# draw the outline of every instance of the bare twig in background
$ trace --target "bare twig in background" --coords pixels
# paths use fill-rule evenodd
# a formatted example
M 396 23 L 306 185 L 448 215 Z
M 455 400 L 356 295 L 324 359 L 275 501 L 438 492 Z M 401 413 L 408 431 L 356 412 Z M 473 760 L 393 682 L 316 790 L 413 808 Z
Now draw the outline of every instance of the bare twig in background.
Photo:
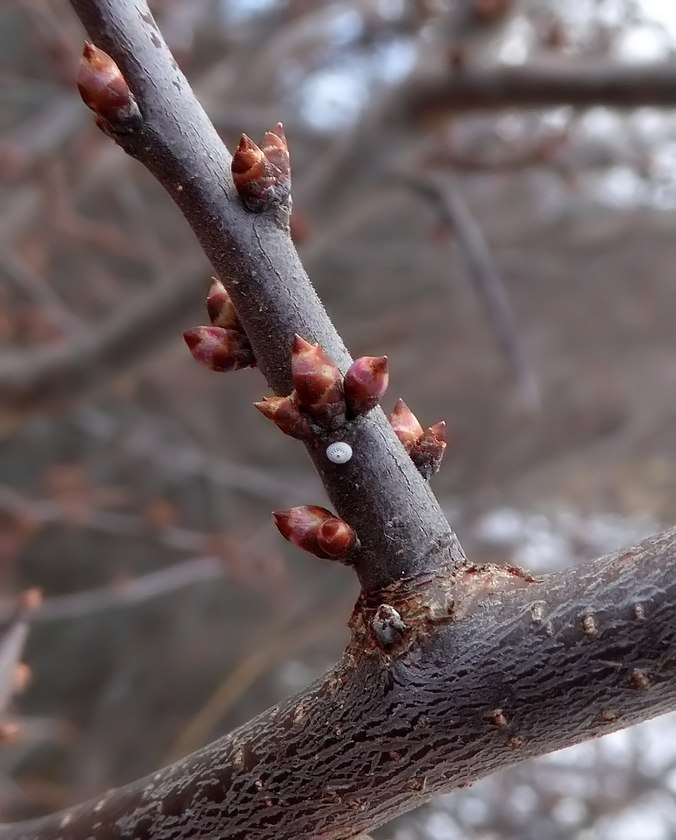
M 527 63 L 523 65 L 469 66 L 460 71 L 450 71 L 443 76 L 413 78 L 401 88 L 396 105 L 402 115 L 421 116 L 426 112 L 463 113 L 504 108 L 545 108 L 569 105 L 580 108 L 600 106 L 629 109 L 652 105 L 666 107 L 676 105 L 676 66 L 672 62 L 653 64 L 568 64 L 558 63 L 552 64 Z
M 141 362 L 149 351 L 165 340 L 173 325 L 176 330 L 185 318 L 186 308 L 199 298 L 203 275 L 193 269 L 176 271 L 175 282 L 153 287 L 113 314 L 97 327 L 60 344 L 0 356 L 0 433 L 7 433 L 31 414 L 62 409 L 84 394 L 109 386 L 114 377 L 134 363 Z
M 31 617 L 31 622 L 49 622 L 59 620 L 76 620 L 108 610 L 128 608 L 186 587 L 194 586 L 208 581 L 221 580 L 226 577 L 228 573 L 226 560 L 222 557 L 204 556 L 173 564 L 156 572 L 151 572 L 94 589 L 77 592 L 68 595 L 47 597 Z
M 467 205 L 458 186 L 457 179 L 446 171 L 399 174 L 397 177 L 417 192 L 433 199 L 443 219 L 450 227 L 466 262 L 469 277 L 485 310 L 494 335 L 518 386 L 520 399 L 524 408 L 535 410 L 539 405 L 539 395 L 534 373 L 526 359 L 508 295 L 480 226 Z

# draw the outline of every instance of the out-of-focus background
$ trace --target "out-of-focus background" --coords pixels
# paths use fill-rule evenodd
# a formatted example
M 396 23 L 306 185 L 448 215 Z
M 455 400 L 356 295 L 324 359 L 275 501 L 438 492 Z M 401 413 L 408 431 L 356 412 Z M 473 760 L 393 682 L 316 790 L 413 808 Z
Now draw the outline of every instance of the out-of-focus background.
M 676 12 L 666 0 L 410 0 L 157 0 L 151 5 L 166 38 L 230 149 L 243 130 L 257 138 L 280 118 L 287 128 L 294 171 L 294 235 L 313 281 L 353 354 L 388 354 L 393 377 L 386 410 L 402 395 L 426 426 L 444 417 L 452 431 L 446 462 L 433 484 L 472 557 L 519 562 L 538 573 L 618 548 L 675 521 L 676 263 L 676 123 L 668 94 L 662 106 L 571 108 L 558 99 L 534 111 L 513 107 L 508 79 L 519 65 L 536 88 L 541 73 L 618 69 L 627 89 L 614 103 L 655 99 L 649 85 L 637 94 L 633 68 L 671 60 L 676 39 Z M 5 820 L 51 811 L 148 772 L 221 734 L 306 684 L 334 661 L 346 638 L 345 623 L 356 593 L 352 576 L 284 545 L 271 524 L 270 509 L 325 500 L 303 450 L 255 412 L 250 403 L 269 392 L 258 371 L 216 375 L 196 366 L 181 340 L 181 330 L 203 322 L 210 269 L 178 211 L 148 174 L 96 130 L 72 83 L 84 35 L 66 0 L 9 0 L 0 7 L 0 589 L 6 609 L 20 590 L 37 585 L 45 592 L 23 657 L 34 671 L 32 684 L 10 709 L 19 734 L 0 746 L 0 809 Z M 519 767 L 426 807 L 376 834 L 391 840 L 564 840 L 668 840 L 676 835 L 676 720 L 668 718 Z M 477 77 L 497 92 L 484 110 L 461 93 Z M 442 78 L 448 94 L 432 96 Z

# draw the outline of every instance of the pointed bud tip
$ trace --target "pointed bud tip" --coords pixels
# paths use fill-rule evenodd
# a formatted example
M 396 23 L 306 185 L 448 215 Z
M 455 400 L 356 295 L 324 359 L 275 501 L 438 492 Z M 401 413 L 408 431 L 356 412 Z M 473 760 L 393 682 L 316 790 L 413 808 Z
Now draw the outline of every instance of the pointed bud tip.
M 368 355 L 355 360 L 347 371 L 344 381 L 344 388 L 349 417 L 354 417 L 365 414 L 375 408 L 386 391 L 389 383 L 388 361 L 386 356 L 373 357 Z
M 228 293 L 227 292 L 224 285 L 220 279 L 214 275 L 210 279 L 210 285 L 208 294 L 207 298 L 211 297 L 216 294 Z
M 185 342 L 190 350 L 191 350 L 201 343 L 202 339 L 199 327 L 195 327 L 184 331 L 183 336 Z
M 212 325 L 232 330 L 236 332 L 244 333 L 241 322 L 228 292 L 220 279 L 213 277 L 209 292 L 206 299 L 206 306 L 208 315 Z
M 291 362 L 294 391 L 298 404 L 320 424 L 327 428 L 337 428 L 345 421 L 346 411 L 342 374 L 333 360 L 320 346 L 311 344 L 297 334 L 294 337 Z
M 447 437 L 446 422 L 442 420 L 428 428 L 429 430 L 440 442 L 447 443 Z
M 239 144 L 232 158 L 231 165 L 231 171 L 236 175 L 242 175 L 252 169 L 256 164 L 260 164 L 264 157 L 263 152 L 255 142 L 245 134 L 242 134 Z
M 294 334 L 293 347 L 293 353 L 298 354 L 304 352 L 315 351 L 318 349 L 316 345 L 310 343 L 297 334 Z
M 139 116 L 139 109 L 124 77 L 115 61 L 105 52 L 89 42 L 85 42 L 77 73 L 76 82 L 81 97 L 86 106 L 92 110 L 104 124 L 126 121 Z
M 268 397 L 253 404 L 262 415 L 270 420 L 285 434 L 299 440 L 307 440 L 312 437 L 313 431 L 308 418 L 300 412 L 294 396 L 290 395 L 283 397 Z
M 272 511 L 272 515 L 276 524 L 278 528 L 289 520 L 289 510 L 283 510 L 281 511 Z
M 215 372 L 225 372 L 238 370 L 249 367 L 255 367 L 256 361 L 250 344 L 245 334 L 229 329 L 213 325 L 195 327 L 185 331 L 183 337 L 194 359 L 202 365 Z
M 403 399 L 399 398 L 397 401 L 393 410 L 388 417 L 391 426 L 406 450 L 409 452 L 414 444 L 420 439 L 424 432 L 422 427 L 417 418 L 410 409 Z

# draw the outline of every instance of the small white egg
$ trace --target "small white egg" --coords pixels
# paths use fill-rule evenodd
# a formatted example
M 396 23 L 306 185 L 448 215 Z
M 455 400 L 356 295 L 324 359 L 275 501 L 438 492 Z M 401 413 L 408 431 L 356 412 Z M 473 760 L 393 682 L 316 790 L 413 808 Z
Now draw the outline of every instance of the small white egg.
M 353 452 L 352 448 L 347 442 L 334 442 L 329 445 L 326 450 L 326 456 L 332 463 L 339 464 L 343 464 L 347 462 L 352 458 Z

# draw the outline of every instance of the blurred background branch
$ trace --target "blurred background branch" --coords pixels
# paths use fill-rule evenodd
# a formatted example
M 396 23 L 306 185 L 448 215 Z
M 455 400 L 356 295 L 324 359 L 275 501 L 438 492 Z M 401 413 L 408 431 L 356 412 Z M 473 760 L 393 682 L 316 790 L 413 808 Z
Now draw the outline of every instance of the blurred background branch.
M 674 424 L 676 152 L 674 45 L 676 22 L 668 4 L 635 0 L 410 2 L 404 3 L 292 0 L 157 0 L 152 9 L 180 63 L 230 148 L 243 130 L 256 137 L 280 118 L 286 125 L 295 173 L 293 233 L 320 294 L 354 354 L 389 354 L 393 397 L 402 395 L 425 424 L 446 417 L 453 449 L 434 486 L 475 560 L 517 561 L 542 571 L 610 550 L 673 522 L 676 488 Z M 2 818 L 15 819 L 60 807 L 155 768 L 183 735 L 192 748 L 305 684 L 331 661 L 345 638 L 337 605 L 354 597 L 348 577 L 286 552 L 270 526 L 269 509 L 322 500 L 312 469 L 249 405 L 262 391 L 256 372 L 220 380 L 193 367 L 179 332 L 203 319 L 210 270 L 182 220 L 146 173 L 96 132 L 72 85 L 84 33 L 61 0 L 20 0 L 0 7 L 0 194 L 4 210 L 0 224 L 0 590 L 4 609 L 27 586 L 42 586 L 46 596 L 25 652 L 36 678 L 18 701 L 23 735 L 0 748 Z M 391 840 L 446 838 L 667 838 L 675 833 L 673 721 L 668 720 L 496 778 L 408 818 L 379 836 Z M 525 415 L 510 370 L 539 386 L 541 412 Z M 499 304 L 492 320 L 466 276 L 469 256 Z M 427 200 L 395 180 L 399 171 L 426 178 Z

